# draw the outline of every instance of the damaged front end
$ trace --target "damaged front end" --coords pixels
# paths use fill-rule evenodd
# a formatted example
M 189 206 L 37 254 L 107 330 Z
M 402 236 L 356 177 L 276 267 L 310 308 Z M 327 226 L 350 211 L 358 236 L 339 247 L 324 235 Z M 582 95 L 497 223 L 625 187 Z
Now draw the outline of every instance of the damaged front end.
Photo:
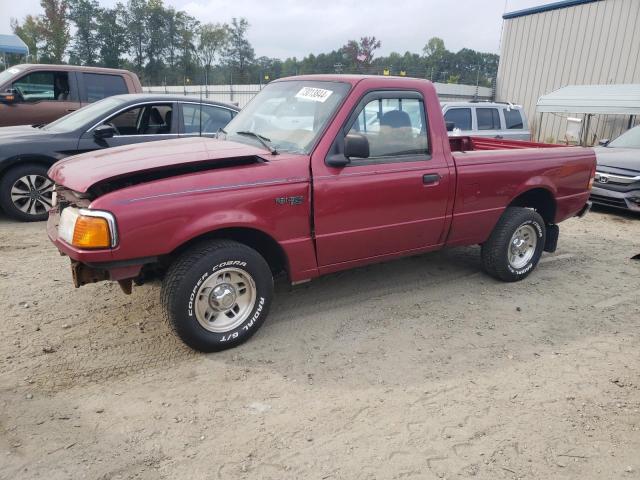
M 90 209 L 91 198 L 87 194 L 78 193 L 58 185 L 55 188 L 54 207 L 51 211 L 47 227 L 49 237 L 62 254 L 70 257 L 73 283 L 76 288 L 88 284 L 103 281 L 117 281 L 124 293 L 131 294 L 134 279 L 140 278 L 143 266 L 158 260 L 154 257 L 123 261 L 111 261 L 111 250 L 118 245 L 117 225 L 114 216 L 108 212 Z M 103 257 L 104 261 L 94 261 Z

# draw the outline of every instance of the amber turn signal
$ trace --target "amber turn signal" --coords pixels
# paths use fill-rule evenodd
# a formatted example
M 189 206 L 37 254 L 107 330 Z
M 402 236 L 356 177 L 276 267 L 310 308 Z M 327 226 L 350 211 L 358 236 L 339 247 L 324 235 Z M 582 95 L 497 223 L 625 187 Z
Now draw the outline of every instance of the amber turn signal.
M 102 248 L 109 248 L 111 245 L 111 237 L 108 223 L 105 218 L 86 216 L 80 215 L 76 221 L 73 235 L 72 244 L 77 247 L 89 249 Z

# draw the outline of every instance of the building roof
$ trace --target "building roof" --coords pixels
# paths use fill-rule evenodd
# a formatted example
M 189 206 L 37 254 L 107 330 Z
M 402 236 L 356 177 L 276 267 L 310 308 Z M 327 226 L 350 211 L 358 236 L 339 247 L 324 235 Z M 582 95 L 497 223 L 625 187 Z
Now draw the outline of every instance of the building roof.
M 27 45 L 16 35 L 0 34 L 0 53 L 20 54 L 24 55 L 28 55 L 29 51 Z
M 608 85 L 572 85 L 561 88 L 539 98 L 537 104 L 537 111 L 541 113 L 551 112 L 556 113 L 595 114 L 607 114 L 640 115 L 640 84 L 610 84 Z
M 502 18 L 505 19 L 511 19 L 530 15 L 575 6 L 602 0 L 562 0 L 555 2 L 516 11 L 505 13 Z

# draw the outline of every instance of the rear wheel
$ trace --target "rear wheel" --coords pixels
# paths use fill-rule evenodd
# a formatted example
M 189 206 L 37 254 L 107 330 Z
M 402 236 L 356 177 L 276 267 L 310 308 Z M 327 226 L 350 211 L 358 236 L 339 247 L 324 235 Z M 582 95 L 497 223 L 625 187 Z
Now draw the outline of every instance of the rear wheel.
M 546 234 L 544 221 L 538 213 L 530 209 L 518 207 L 509 207 L 504 212 L 487 241 L 482 246 L 482 262 L 484 270 L 492 276 L 501 280 L 511 282 L 520 280 L 528 276 L 538 263 L 544 249 Z
M 205 352 L 218 351 L 236 346 L 249 339 L 261 325 L 267 316 L 273 294 L 273 278 L 267 262 L 254 250 L 238 242 L 221 240 L 192 248 L 179 257 L 170 268 L 163 282 L 161 296 L 165 317 L 178 336 L 190 347 Z
M 47 167 L 33 163 L 12 168 L 4 174 L 0 183 L 0 205 L 7 215 L 20 221 L 39 221 L 46 220 L 48 216 L 48 211 L 52 206 L 52 197 L 54 184 L 47 176 Z

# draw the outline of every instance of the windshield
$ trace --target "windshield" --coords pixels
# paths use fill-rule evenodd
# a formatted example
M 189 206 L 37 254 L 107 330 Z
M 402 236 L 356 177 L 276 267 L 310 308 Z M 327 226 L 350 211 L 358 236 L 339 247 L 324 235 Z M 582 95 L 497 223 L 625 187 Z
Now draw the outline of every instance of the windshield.
M 315 81 L 283 81 L 269 84 L 225 127 L 227 138 L 246 143 L 262 143 L 253 134 L 257 134 L 275 150 L 296 153 L 308 154 L 329 120 L 344 98 L 350 87 L 347 83 Z
M 15 67 L 11 67 L 1 72 L 0 73 L 0 85 L 7 83 L 9 80 L 17 74 L 21 72 L 21 70 Z M 7 88 L 11 87 L 7 84 Z
M 90 122 L 96 122 L 102 119 L 101 117 L 119 105 L 123 104 L 124 100 L 118 98 L 110 97 L 90 104 L 43 127 L 44 130 L 51 130 L 59 132 L 70 132 L 78 129 Z
M 636 126 L 621 135 L 607 145 L 607 147 L 618 148 L 635 148 L 640 149 L 640 126 Z

